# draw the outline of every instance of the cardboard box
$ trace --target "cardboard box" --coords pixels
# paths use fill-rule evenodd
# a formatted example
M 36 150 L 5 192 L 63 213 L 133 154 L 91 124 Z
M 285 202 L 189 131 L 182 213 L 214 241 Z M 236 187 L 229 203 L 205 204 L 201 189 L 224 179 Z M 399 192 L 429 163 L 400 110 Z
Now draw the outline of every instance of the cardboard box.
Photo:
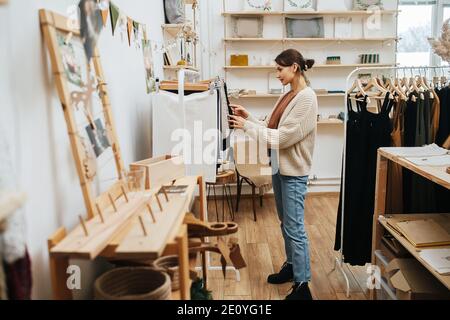
M 231 66 L 248 66 L 249 61 L 248 56 L 249 55 L 231 55 L 231 57 L 230 62 Z
M 184 162 L 182 157 L 180 156 L 163 155 L 163 156 L 156 157 L 144 160 L 134 163 L 130 164 L 130 170 L 134 170 L 142 168 L 145 168 L 146 174 L 146 179 L 145 188 L 147 189 L 156 188 L 166 184 L 170 183 L 174 180 L 179 179 L 186 176 L 186 170 Z
M 415 259 L 393 259 L 386 268 L 386 272 L 390 274 L 390 278 L 389 281 L 390 285 L 396 289 L 396 294 L 399 300 L 419 300 L 450 299 L 450 291 L 444 286 L 426 269 Z

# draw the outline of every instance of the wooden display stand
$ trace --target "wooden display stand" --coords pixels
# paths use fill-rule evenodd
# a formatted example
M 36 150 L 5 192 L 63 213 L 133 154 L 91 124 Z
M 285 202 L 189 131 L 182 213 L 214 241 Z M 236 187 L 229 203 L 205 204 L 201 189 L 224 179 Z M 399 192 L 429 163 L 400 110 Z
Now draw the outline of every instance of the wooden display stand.
M 80 37 L 80 30 L 71 29 L 67 18 L 47 10 L 40 10 L 39 14 L 45 41 L 49 50 L 53 72 L 66 123 L 72 151 L 87 212 L 86 218 L 80 216 L 80 224 L 68 234 L 65 228 L 60 228 L 48 241 L 52 285 L 54 299 L 72 299 L 72 293 L 67 287 L 67 270 L 71 257 L 92 260 L 99 256 L 105 257 L 111 261 L 129 259 L 140 261 L 147 261 L 166 254 L 175 254 L 179 255 L 180 277 L 180 291 L 173 296 L 183 299 L 190 299 L 190 289 L 187 227 L 183 223 L 184 215 L 189 211 L 194 198 L 195 186 L 199 185 L 200 195 L 200 218 L 204 220 L 206 203 L 205 188 L 202 177 L 180 177 L 174 182 L 188 186 L 185 195 L 160 195 L 160 186 L 152 186 L 153 189 L 143 191 L 131 190 L 124 176 L 124 168 L 112 113 L 99 55 L 97 48 L 92 59 L 99 90 L 105 122 L 110 130 L 109 138 L 113 153 L 118 177 L 106 191 L 97 196 L 93 192 L 93 182 L 86 165 L 87 155 L 77 129 L 76 114 L 76 106 L 74 106 L 58 42 L 58 33 L 68 38 Z M 206 270 L 204 262 L 204 278 L 206 282 Z
M 427 179 L 450 190 L 450 175 L 446 171 L 446 167 L 436 167 L 418 166 L 408 161 L 402 157 L 396 155 L 388 148 L 382 148 L 378 150 L 377 174 L 376 178 L 375 205 L 373 221 L 372 259 L 372 264 L 376 265 L 376 259 L 375 252 L 381 249 L 382 245 L 382 237 L 387 232 L 393 236 L 399 243 L 441 283 L 450 290 L 450 275 L 440 275 L 419 256 L 418 248 L 414 247 L 408 240 L 393 229 L 385 220 L 379 218 L 386 215 L 386 198 L 388 178 L 388 163 L 391 161 Z M 410 215 L 403 215 L 399 214 L 393 215 L 389 214 L 389 216 L 402 218 L 406 218 Z M 376 300 L 376 291 L 371 289 L 371 298 Z M 450 248 L 450 246 L 441 246 L 438 248 Z

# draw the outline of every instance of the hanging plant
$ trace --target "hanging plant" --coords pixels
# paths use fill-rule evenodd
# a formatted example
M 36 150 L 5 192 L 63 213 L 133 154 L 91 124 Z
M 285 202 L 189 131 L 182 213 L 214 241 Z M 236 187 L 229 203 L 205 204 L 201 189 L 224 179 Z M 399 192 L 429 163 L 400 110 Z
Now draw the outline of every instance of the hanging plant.
M 447 19 L 444 23 L 442 27 L 442 33 L 439 39 L 429 39 L 430 45 L 432 46 L 434 53 L 440 57 L 445 61 L 450 63 L 450 19 Z

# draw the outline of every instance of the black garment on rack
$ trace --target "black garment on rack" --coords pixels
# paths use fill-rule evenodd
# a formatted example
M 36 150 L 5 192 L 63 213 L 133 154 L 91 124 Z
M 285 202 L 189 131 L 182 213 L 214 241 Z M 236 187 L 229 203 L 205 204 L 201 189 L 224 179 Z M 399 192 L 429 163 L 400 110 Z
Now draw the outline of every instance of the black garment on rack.
M 416 129 L 417 119 L 417 110 L 419 95 L 415 92 L 410 93 L 408 98 L 405 112 L 404 117 L 404 127 L 405 125 L 404 141 L 405 147 L 411 147 L 415 146 Z
M 439 127 L 436 138 L 436 143 L 441 147 L 450 134 L 450 96 L 449 98 L 450 88 L 446 87 L 441 89 L 436 92 L 440 99 L 440 108 Z
M 343 249 L 344 261 L 352 265 L 364 265 L 371 260 L 372 233 L 377 155 L 377 150 L 381 147 L 388 147 L 391 143 L 392 126 L 389 114 L 394 104 L 394 100 L 389 98 L 391 93 L 387 92 L 380 113 L 376 114 L 367 111 L 367 96 L 361 101 L 357 101 L 357 111 L 354 111 L 349 98 L 347 104 L 349 117 L 347 123 L 346 157 L 345 166 L 345 183 L 341 180 L 341 196 L 338 211 L 338 215 L 336 227 L 335 250 L 341 249 L 342 186 L 345 185 L 344 198 L 345 202 L 344 215 L 344 234 Z
M 450 99 L 449 92 L 450 94 L 450 89 L 448 86 L 439 90 L 434 90 L 439 97 L 440 101 L 440 107 L 439 128 L 436 139 L 436 144 L 441 146 L 446 140 L 450 134 Z M 435 184 L 436 200 L 436 212 L 440 213 L 443 212 L 450 212 L 450 201 L 447 199 L 450 199 L 450 191 L 442 186 Z

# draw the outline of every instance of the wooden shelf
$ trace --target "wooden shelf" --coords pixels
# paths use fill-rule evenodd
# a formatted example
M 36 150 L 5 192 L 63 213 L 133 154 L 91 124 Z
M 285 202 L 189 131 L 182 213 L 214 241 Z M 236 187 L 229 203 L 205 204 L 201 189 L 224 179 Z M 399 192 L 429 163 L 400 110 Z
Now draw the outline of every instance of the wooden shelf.
M 326 68 L 347 68 L 366 67 L 379 67 L 392 66 L 395 64 L 350 64 L 328 65 L 324 64 L 322 65 L 316 65 L 311 69 Z M 252 69 L 271 70 L 273 70 L 277 67 L 273 66 L 225 66 L 224 69 L 227 70 Z
M 225 38 L 224 41 L 227 42 L 283 42 L 283 39 L 285 38 Z
M 254 95 L 243 95 L 238 97 L 230 96 L 231 99 L 277 99 L 282 95 L 280 94 L 258 94 Z M 325 98 L 328 97 L 343 97 L 346 95 L 343 93 L 334 93 L 330 94 L 317 94 L 317 97 Z
M 446 167 L 420 166 L 414 164 L 401 157 L 397 156 L 389 151 L 390 148 L 380 148 L 378 152 L 382 156 L 418 174 L 428 180 L 430 180 L 442 186 L 447 189 L 450 189 L 450 174 L 446 174 Z
M 379 222 L 384 228 L 386 230 L 398 241 L 399 241 L 402 246 L 409 251 L 412 256 L 417 260 L 427 269 L 433 274 L 433 276 L 449 289 L 450 289 L 450 275 L 443 276 L 438 273 L 420 257 L 419 253 L 418 248 L 414 247 L 409 241 L 397 232 L 389 225 L 385 219 L 381 219 Z M 441 246 L 437 247 L 428 247 L 425 249 L 434 248 L 440 248 L 438 249 L 450 248 L 450 246 Z M 409 215 L 388 215 L 395 217 L 395 216 L 407 218 Z
M 324 41 L 343 42 L 348 42 L 369 41 L 389 41 L 398 40 L 398 38 L 396 37 L 375 37 L 373 38 L 284 38 L 283 40 L 287 42 L 292 41 L 298 42 L 303 41 Z
M 225 12 L 221 14 L 224 16 L 276 16 L 299 15 L 313 15 L 326 16 L 330 15 L 343 16 L 349 16 L 360 15 L 365 16 L 373 15 L 375 12 L 367 11 L 357 11 L 351 10 L 353 11 L 291 11 L 247 11 L 243 11 Z M 400 12 L 399 10 L 381 10 L 379 14 L 386 15 L 396 14 Z
M 354 42 L 371 41 L 375 42 L 384 41 L 396 41 L 400 38 L 394 37 L 358 38 L 234 38 L 230 37 L 223 40 L 226 42 L 300 42 L 304 41 L 313 42 Z
M 199 69 L 197 68 L 196 68 L 188 66 L 163 66 L 163 69 L 166 70 L 170 70 L 177 71 L 181 69 L 191 70 L 192 71 L 197 71 L 198 73 Z
M 388 168 L 391 163 L 397 164 L 425 178 L 450 190 L 450 174 L 446 173 L 446 166 L 439 167 L 423 166 L 419 166 L 407 161 L 404 157 L 399 155 L 393 148 L 379 148 L 378 153 L 375 195 L 374 222 L 372 240 L 372 263 L 375 264 L 375 251 L 381 249 L 382 238 L 387 231 L 420 263 L 437 279 L 450 290 L 450 276 L 443 276 L 438 273 L 419 256 L 419 249 L 414 246 L 391 226 L 387 223 L 386 216 L 405 218 L 412 215 L 392 215 L 386 213 L 387 204 L 386 197 L 388 186 Z M 377 294 L 373 289 L 371 295 L 372 300 L 377 298 Z M 414 218 L 419 218 L 419 215 L 414 215 Z M 423 213 L 430 218 L 430 214 Z M 450 246 L 445 247 L 450 248 Z
M 342 120 L 338 119 L 323 119 L 325 120 L 320 120 L 316 123 L 319 125 L 342 125 L 345 123 Z

